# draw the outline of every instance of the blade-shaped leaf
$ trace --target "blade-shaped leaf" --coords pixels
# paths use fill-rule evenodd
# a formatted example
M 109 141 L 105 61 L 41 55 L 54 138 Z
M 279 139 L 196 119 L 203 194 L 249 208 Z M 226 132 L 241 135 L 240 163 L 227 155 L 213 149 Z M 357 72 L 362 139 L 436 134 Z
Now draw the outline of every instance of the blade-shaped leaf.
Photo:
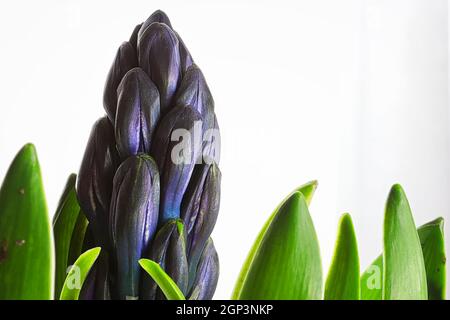
M 400 185 L 394 185 L 391 190 L 387 201 L 385 213 L 384 228 L 383 275 L 383 300 L 418 300 L 427 299 L 427 287 L 425 266 L 419 237 L 414 222 L 409 204 L 405 194 Z
M 60 295 L 63 284 L 66 277 L 66 272 L 69 265 L 68 260 L 72 235 L 80 212 L 80 208 L 77 201 L 75 187 L 76 179 L 76 175 L 72 173 L 69 177 L 57 208 L 53 221 L 53 230 L 55 246 L 55 296 L 57 299 Z
M 147 259 L 140 259 L 139 263 L 144 270 L 149 274 L 158 285 L 168 300 L 186 300 L 183 294 L 172 279 L 165 272 L 157 263 L 151 260 Z
M 359 300 L 360 295 L 359 272 L 359 259 L 356 236 L 351 218 L 349 214 L 344 214 L 340 220 L 337 240 L 333 258 L 325 285 L 324 300 Z
M 280 207 L 269 226 L 250 265 L 238 299 L 247 299 L 256 300 L 273 299 L 277 300 L 282 299 L 299 300 L 308 299 L 322 299 L 322 271 L 319 247 L 316 234 L 305 199 L 301 192 L 295 191 Z
M 101 249 L 100 247 L 96 247 L 85 252 L 76 260 L 74 264 L 70 269 L 64 283 L 60 296 L 60 300 L 78 300 L 79 295 L 83 284 L 91 268 L 97 259 L 100 253 Z
M 311 201 L 314 193 L 317 187 L 318 183 L 314 180 L 302 185 L 297 188 L 287 197 L 281 202 L 268 219 L 259 233 L 252 246 L 243 265 L 237 280 L 231 299 L 235 300 L 239 299 L 243 284 L 248 273 L 251 264 L 260 246 L 262 240 L 266 232 L 279 209 L 294 192 L 299 191 L 303 194 L 308 205 Z
M 446 284 L 446 261 L 445 246 L 443 226 L 444 222 L 443 218 L 439 218 L 424 225 L 417 230 L 420 238 L 424 259 L 427 277 L 428 299 L 431 300 L 445 300 Z
M 419 227 L 417 231 L 421 242 L 427 276 L 428 296 L 428 300 L 441 300 L 445 299 L 445 287 L 446 271 L 445 267 L 446 263 L 445 246 L 443 231 L 443 219 L 439 218 Z M 381 285 L 383 265 L 381 254 L 367 269 L 361 276 L 361 299 L 366 300 L 382 300 L 382 285 Z
M 54 270 L 53 251 L 53 241 L 41 176 L 40 168 L 35 148 L 32 144 L 27 144 L 19 152 L 11 164 L 0 190 L 0 299 L 53 299 L 53 274 Z
M 382 300 L 382 283 L 383 275 L 382 277 L 383 271 L 383 259 L 382 255 L 377 257 L 361 276 L 360 282 L 361 292 L 361 300 Z

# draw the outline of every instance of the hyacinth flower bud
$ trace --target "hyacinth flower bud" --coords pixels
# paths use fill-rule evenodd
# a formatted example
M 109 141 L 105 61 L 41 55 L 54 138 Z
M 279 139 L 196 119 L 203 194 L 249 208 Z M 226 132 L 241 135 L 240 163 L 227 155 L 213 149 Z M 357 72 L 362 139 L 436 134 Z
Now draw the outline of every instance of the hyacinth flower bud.
M 201 123 L 201 116 L 197 111 L 188 106 L 177 106 L 162 119 L 158 128 L 155 133 L 154 140 L 151 153 L 155 158 L 161 173 L 161 191 L 160 214 L 160 224 L 163 224 L 170 219 L 178 219 L 180 216 L 180 209 L 182 198 L 187 187 L 196 163 L 201 155 L 201 141 L 195 134 L 195 130 L 194 126 Z
M 142 24 L 143 23 L 136 25 L 130 37 L 128 42 L 131 44 L 134 49 L 137 55 L 137 44 L 138 34 L 141 28 Z M 137 56 L 136 59 L 137 61 Z
M 197 165 L 183 200 L 181 215 L 183 221 L 186 229 L 187 245 L 187 250 L 189 266 L 190 285 L 192 285 L 200 257 L 215 225 L 220 207 L 220 190 L 221 174 L 219 169 L 215 163 L 210 165 L 204 164 Z
M 99 257 L 89 272 L 83 284 L 80 294 L 79 300 L 111 300 L 110 289 L 110 276 L 109 261 L 107 253 L 104 251 L 102 251 Z
M 189 299 L 192 300 L 212 300 L 217 285 L 219 274 L 219 261 L 217 253 L 211 238 L 209 238 L 203 251 L 199 261 L 198 266 L 196 270 L 196 274 L 195 278 Z
M 210 165 L 213 162 L 219 163 L 220 157 L 220 135 L 217 120 L 214 111 L 214 101 L 205 79 L 200 69 L 194 64 L 188 68 L 180 84 L 175 101 L 175 105 L 190 105 L 200 113 L 203 121 L 202 125 L 203 135 L 203 160 Z
M 133 299 L 138 296 L 140 269 L 138 261 L 146 251 L 150 241 L 153 237 L 157 225 L 159 204 L 159 174 L 156 164 L 150 156 L 142 154 L 130 157 L 121 164 L 114 177 L 112 198 L 110 212 L 110 235 L 113 248 L 115 271 L 114 279 L 115 283 L 115 293 L 119 299 Z
M 157 233 L 151 245 L 148 257 L 159 264 L 177 285 L 184 294 L 186 294 L 188 283 L 188 264 L 186 254 L 184 227 L 180 220 L 169 220 L 166 224 L 161 227 Z M 141 299 L 150 300 L 158 299 L 159 300 L 164 299 L 164 296 L 154 281 L 147 275 L 143 275 L 141 293 Z
M 124 42 L 119 48 L 116 55 L 113 63 L 108 74 L 107 79 L 105 84 L 103 100 L 105 110 L 112 124 L 115 122 L 115 118 L 117 105 L 117 88 L 121 81 L 123 77 L 127 72 L 133 68 L 138 66 L 137 56 L 135 48 L 128 42 Z
M 115 135 L 117 148 L 122 159 L 141 153 L 150 153 L 151 140 L 159 117 L 160 109 L 160 104 L 159 93 L 156 87 L 144 71 L 140 68 L 133 68 L 125 74 L 117 89 L 118 95 L 117 109 L 115 125 Z
M 185 73 L 189 66 L 193 64 L 192 58 L 187 48 L 181 38 L 173 28 L 171 24 L 170 20 L 166 14 L 160 10 L 156 10 L 143 24 L 139 25 L 139 30 L 135 31 L 136 33 L 136 40 L 147 28 L 147 27 L 153 23 L 163 23 L 169 27 L 173 31 L 177 38 L 179 42 L 180 64 L 182 74 Z M 134 43 L 134 35 L 130 40 L 130 42 Z
M 214 113 L 213 117 L 213 121 L 210 125 L 210 127 L 205 129 L 203 134 L 202 151 L 202 158 L 204 163 L 209 164 L 215 163 L 219 165 L 220 159 L 221 139 L 220 132 L 216 116 Z
M 184 75 L 187 71 L 190 66 L 194 63 L 191 55 L 183 41 L 181 37 L 174 31 L 178 39 L 179 43 L 180 64 L 181 71 Z
M 169 110 L 172 104 L 173 97 L 176 91 L 181 78 L 179 46 L 178 39 L 170 27 L 163 23 L 155 22 L 146 27 L 138 37 L 138 61 L 139 65 L 149 76 L 156 85 L 159 91 L 160 95 L 161 114 L 166 114 Z
M 166 14 L 162 11 L 161 10 L 157 10 L 151 14 L 149 18 L 143 23 L 142 24 L 140 29 L 138 32 L 138 38 L 140 38 L 144 32 L 151 24 L 156 23 L 162 23 L 169 27 L 172 30 L 172 26 L 170 20 Z
M 175 105 L 190 105 L 202 115 L 204 121 L 204 125 L 208 126 L 213 120 L 214 113 L 210 111 L 214 110 L 214 101 L 208 86 L 201 70 L 194 64 L 189 67 L 184 75 L 179 87 L 177 91 L 177 95 L 175 99 Z
M 118 161 L 118 157 L 115 145 L 114 132 L 113 128 L 108 119 L 105 117 L 100 119 L 95 123 L 91 132 L 85 152 L 79 172 L 77 182 L 77 196 L 80 206 L 87 217 L 93 229 L 95 240 L 103 244 L 105 241 L 107 233 L 105 227 L 107 224 L 107 219 L 111 197 L 113 179 Z

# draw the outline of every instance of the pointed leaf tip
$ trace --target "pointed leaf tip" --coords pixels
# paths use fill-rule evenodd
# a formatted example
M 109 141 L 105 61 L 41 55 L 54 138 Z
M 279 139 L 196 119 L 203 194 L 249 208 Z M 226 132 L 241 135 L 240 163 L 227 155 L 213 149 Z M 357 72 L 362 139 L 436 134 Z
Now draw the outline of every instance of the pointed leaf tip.
M 404 191 L 398 183 L 391 188 L 386 205 L 384 227 L 383 276 L 383 299 L 390 300 L 427 299 L 427 289 L 426 274 L 422 250 L 419 238 L 412 215 L 410 207 Z
M 299 300 L 320 299 L 322 295 L 322 276 L 319 246 L 314 227 L 303 194 L 299 191 L 295 191 L 289 196 L 276 213 L 263 237 L 255 255 L 250 265 L 239 295 L 238 299 L 294 299 Z
M 0 189 L 0 299 L 53 299 L 53 271 L 54 267 L 53 254 L 53 241 L 51 233 L 51 224 L 49 219 L 40 168 L 36 150 L 33 144 L 25 144 L 15 157 L 8 170 Z
M 249 271 L 251 265 L 253 261 L 259 250 L 262 241 L 265 235 L 273 220 L 280 208 L 290 197 L 294 193 L 300 191 L 303 195 L 308 205 L 311 201 L 314 193 L 318 185 L 317 180 L 313 180 L 298 187 L 285 198 L 276 208 L 263 226 L 256 238 L 252 246 L 242 267 L 234 288 L 231 299 L 235 300 L 239 299 L 241 294 L 244 283 Z
M 325 288 L 325 300 L 358 300 L 360 295 L 359 266 L 359 260 L 356 236 L 351 217 L 347 212 L 340 218 L 338 233 L 334 255 L 327 278 Z
M 80 292 L 82 288 L 84 282 L 87 277 L 89 272 L 97 259 L 101 251 L 101 247 L 95 247 L 85 252 L 76 260 L 74 264 L 69 271 L 65 280 L 63 287 L 61 291 L 60 300 L 78 300 Z
M 168 300 L 186 300 L 182 292 L 175 283 L 160 266 L 159 264 L 149 259 L 140 259 L 139 262 L 140 266 L 148 273 L 157 284 Z

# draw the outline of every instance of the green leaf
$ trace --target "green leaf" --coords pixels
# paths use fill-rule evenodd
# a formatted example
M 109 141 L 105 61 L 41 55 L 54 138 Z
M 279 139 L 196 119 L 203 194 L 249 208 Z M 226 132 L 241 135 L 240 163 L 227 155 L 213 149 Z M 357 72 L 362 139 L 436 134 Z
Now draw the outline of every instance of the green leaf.
M 64 283 L 63 287 L 61 291 L 60 300 L 78 300 L 80 291 L 87 276 L 90 270 L 97 259 L 100 253 L 101 249 L 100 247 L 96 247 L 85 252 L 76 260 L 74 264 L 70 269 Z
M 274 211 L 266 222 L 261 230 L 258 235 L 251 248 L 243 265 L 237 280 L 231 299 L 234 300 L 238 300 L 244 283 L 253 260 L 257 253 L 259 249 L 262 240 L 266 232 L 279 209 L 287 200 L 294 192 L 300 191 L 303 195 L 308 205 L 310 204 L 313 195 L 316 189 L 318 184 L 316 180 L 314 180 L 298 187 L 281 202 Z
M 53 230 L 55 245 L 55 298 L 59 298 L 67 273 L 67 268 L 75 261 L 69 261 L 69 254 L 74 233 L 79 217 L 84 218 L 80 214 L 80 208 L 77 200 L 75 188 L 76 175 L 72 173 L 69 177 L 57 208 L 53 221 Z M 80 256 L 81 250 L 77 253 L 76 257 Z M 74 239 L 75 242 L 78 239 Z
M 420 238 L 424 259 L 427 277 L 428 299 L 431 300 L 445 300 L 446 278 L 446 261 L 445 246 L 443 226 L 444 222 L 443 218 L 439 218 L 424 225 L 417 230 Z
M 140 259 L 139 263 L 144 270 L 150 275 L 157 284 L 168 300 L 186 300 L 182 292 L 175 283 L 165 271 L 161 268 L 159 264 L 151 260 L 147 259 Z
M 53 274 L 54 270 L 53 251 L 53 243 L 51 231 L 51 226 L 48 215 L 40 168 L 35 148 L 32 144 L 27 144 L 19 152 L 11 164 L 0 190 L 0 300 L 7 299 L 35 299 L 44 300 L 53 298 Z
M 419 227 L 418 232 L 422 248 L 427 276 L 428 300 L 445 300 L 445 295 L 446 263 L 445 246 L 443 230 L 443 224 L 444 222 L 442 218 L 438 218 Z M 361 298 L 365 300 L 382 300 L 382 295 L 381 283 L 383 266 L 381 254 L 364 273 L 361 277 Z
M 372 263 L 361 276 L 360 284 L 361 290 L 361 300 L 382 300 L 382 290 L 383 268 L 383 255 L 379 255 Z
M 277 300 L 288 299 L 292 300 L 315 299 L 322 299 L 322 271 L 319 247 L 316 234 L 305 199 L 301 192 L 297 191 L 292 194 L 282 205 L 276 213 L 266 232 L 252 261 L 238 298 L 244 300 L 258 300 L 273 299 Z
M 383 280 L 383 300 L 418 300 L 427 299 L 427 290 L 426 273 L 422 250 L 418 234 L 414 222 L 408 201 L 404 192 L 400 185 L 394 185 L 392 188 L 387 200 L 384 223 Z
M 349 214 L 344 214 L 340 220 L 337 240 L 333 258 L 325 285 L 324 300 L 359 300 L 360 296 L 359 265 L 359 260 L 356 236 L 351 218 Z

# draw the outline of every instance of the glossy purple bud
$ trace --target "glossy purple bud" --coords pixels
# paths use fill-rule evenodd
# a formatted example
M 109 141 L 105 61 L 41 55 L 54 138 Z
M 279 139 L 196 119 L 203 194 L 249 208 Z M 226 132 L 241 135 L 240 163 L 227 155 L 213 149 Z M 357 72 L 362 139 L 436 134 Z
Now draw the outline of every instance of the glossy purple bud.
M 187 187 L 196 163 L 200 161 L 201 153 L 201 116 L 197 111 L 190 107 L 178 106 L 166 115 L 161 121 L 158 128 L 155 133 L 154 140 L 151 153 L 154 157 L 161 173 L 161 191 L 160 214 L 160 224 L 163 224 L 170 219 L 178 219 L 180 216 L 180 209 L 182 198 Z
M 137 48 L 138 34 L 142 26 L 142 22 L 141 24 L 136 25 L 130 37 L 129 42 L 135 50 L 136 54 L 137 52 Z
M 187 244 L 187 249 L 189 265 L 189 273 L 191 285 L 201 255 L 216 223 L 220 205 L 220 192 L 221 174 L 219 169 L 215 163 L 210 165 L 204 164 L 197 165 L 183 200 L 182 206 L 181 217 L 186 228 Z
M 217 115 L 213 114 L 212 122 L 208 124 L 208 126 L 204 129 L 202 145 L 202 158 L 204 163 L 210 164 L 214 163 L 219 164 L 220 160 L 221 139 L 220 132 L 216 116 Z
M 149 153 L 152 138 L 160 113 L 160 102 L 158 89 L 156 87 L 144 71 L 140 68 L 133 68 L 125 74 L 117 89 L 118 95 L 117 111 L 115 125 L 115 135 L 117 148 L 122 159 L 140 153 Z
M 176 36 L 178 40 L 179 44 L 180 64 L 181 72 L 184 74 L 190 65 L 191 66 L 193 64 L 193 60 L 187 48 L 178 33 L 174 30 L 168 17 L 163 11 L 157 10 L 141 25 L 137 35 L 136 34 L 136 39 L 153 23 L 163 23 L 172 29 Z
M 184 75 L 176 94 L 175 105 L 190 105 L 200 113 L 206 123 L 211 123 L 214 116 L 213 112 L 214 108 L 214 101 L 208 86 L 201 70 L 194 64 L 189 67 Z
M 138 33 L 138 38 L 140 38 L 147 28 L 153 23 L 162 23 L 166 25 L 172 30 L 172 26 L 170 20 L 166 14 L 163 11 L 159 10 L 154 11 L 152 14 L 142 25 Z
M 108 255 L 107 255 L 106 251 L 102 251 L 96 262 L 94 264 L 88 274 L 83 284 L 80 294 L 79 300 L 111 300 L 110 291 L 110 275 Z
M 113 179 L 118 162 L 118 157 L 116 149 L 113 128 L 107 117 L 98 120 L 94 125 L 89 138 L 78 176 L 77 183 L 77 195 L 80 206 L 91 224 L 94 232 L 96 241 L 101 241 L 98 245 L 104 245 L 103 241 L 106 237 L 106 230 L 107 220 L 111 198 L 112 186 Z
M 123 77 L 127 72 L 133 68 L 138 66 L 137 56 L 136 51 L 132 44 L 128 42 L 124 42 L 119 48 L 116 55 L 113 63 L 109 71 L 105 85 L 103 99 L 104 107 L 107 114 L 112 123 L 114 123 L 115 119 L 117 104 L 117 88 Z
M 149 76 L 158 88 L 160 95 L 161 114 L 166 114 L 172 105 L 172 101 L 181 78 L 179 46 L 178 39 L 170 27 L 163 23 L 154 22 L 147 27 L 138 38 L 138 61 L 139 65 Z
M 205 247 L 202 253 L 196 272 L 195 279 L 193 283 L 193 287 L 190 294 L 189 299 L 192 300 L 212 300 L 217 285 L 219 274 L 219 261 L 217 253 L 211 238 L 209 238 Z
M 147 155 L 141 154 L 136 156 L 131 156 L 120 165 L 114 177 L 112 198 L 110 212 L 110 236 L 113 249 L 114 269 L 115 293 L 119 299 L 133 299 L 138 296 L 138 291 L 140 272 L 138 261 L 147 249 L 150 241 L 153 237 L 157 225 L 159 204 L 159 176 L 157 166 L 151 157 Z
M 186 254 L 185 239 L 183 225 L 180 220 L 169 220 L 157 233 L 152 243 L 148 256 L 152 260 L 159 264 L 177 285 L 184 294 L 186 294 L 188 283 L 188 264 Z M 163 294 L 159 289 L 157 285 L 148 275 L 144 275 L 142 281 L 141 299 L 152 300 L 156 299 L 161 300 L 165 299 Z
M 211 93 L 204 77 L 200 69 L 194 64 L 188 68 L 180 84 L 175 100 L 175 105 L 190 105 L 200 113 L 202 117 L 203 141 L 203 160 L 208 163 L 214 162 L 219 163 L 220 157 L 220 134 L 216 117 L 214 111 L 214 102 Z
M 184 75 L 187 71 L 190 66 L 194 63 L 190 53 L 187 48 L 179 34 L 174 31 L 178 39 L 179 43 L 180 64 L 181 71 Z

